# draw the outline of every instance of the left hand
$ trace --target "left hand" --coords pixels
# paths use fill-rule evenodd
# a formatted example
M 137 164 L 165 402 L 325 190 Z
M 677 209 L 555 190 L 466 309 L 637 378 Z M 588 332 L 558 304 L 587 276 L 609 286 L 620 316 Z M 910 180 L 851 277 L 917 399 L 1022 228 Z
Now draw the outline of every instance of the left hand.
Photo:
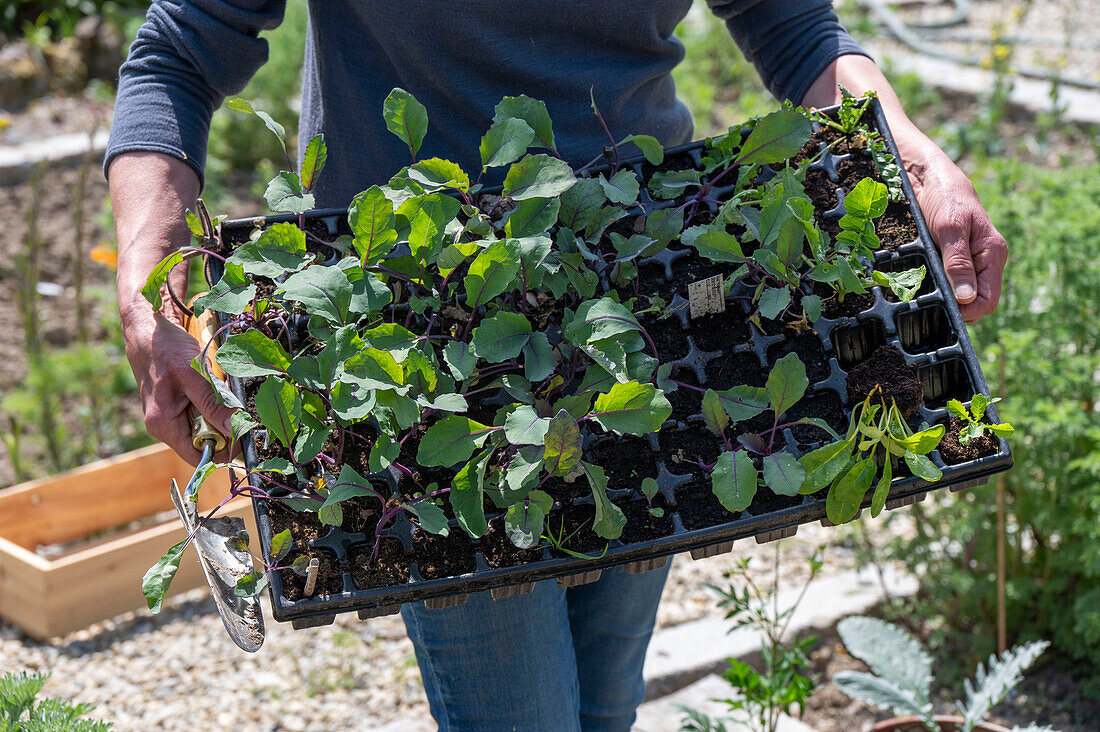
M 940 250 L 945 270 L 965 322 L 972 323 L 993 312 L 998 304 L 1007 256 L 1006 241 L 996 229 L 980 202 L 976 190 L 965 174 L 934 144 L 924 155 L 904 161 L 919 206 L 924 215 L 930 234 Z

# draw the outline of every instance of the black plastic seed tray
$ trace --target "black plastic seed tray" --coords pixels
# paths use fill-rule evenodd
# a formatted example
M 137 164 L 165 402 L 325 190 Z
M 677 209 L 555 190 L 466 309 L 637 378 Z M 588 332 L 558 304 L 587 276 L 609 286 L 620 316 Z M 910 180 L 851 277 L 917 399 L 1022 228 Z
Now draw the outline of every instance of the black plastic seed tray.
M 660 433 L 644 439 L 585 434 L 587 459 L 604 466 L 611 479 L 608 494 L 628 515 L 627 533 L 598 558 L 559 557 L 546 547 L 506 557 L 534 560 L 512 566 L 491 566 L 488 556 L 499 556 L 500 533 L 471 542 L 453 520 L 450 540 L 423 534 L 402 514 L 387 532 L 388 550 L 408 559 L 408 579 L 396 585 L 375 587 L 357 586 L 351 559 L 371 550 L 374 537 L 333 527 L 311 544 L 327 553 L 340 575 L 323 596 L 288 601 L 283 580 L 276 572 L 270 584 L 274 616 L 299 628 L 331 623 L 336 613 L 356 610 L 364 618 L 396 612 L 403 603 L 424 600 L 431 608 L 464 604 L 469 593 L 491 589 L 494 599 L 529 592 L 536 581 L 554 578 L 564 587 L 594 581 L 608 566 L 623 565 L 632 573 L 663 567 L 669 555 L 690 551 L 694 559 L 729 551 L 734 541 L 753 537 L 761 543 L 793 535 L 799 525 L 815 521 L 827 524 L 824 491 L 814 496 L 780 497 L 762 487 L 750 508 L 735 515 L 724 510 L 688 460 L 693 438 L 703 431 L 698 395 L 682 388 L 668 395 L 675 411 Z M 772 336 L 751 325 L 736 291 L 727 299 L 727 312 L 696 337 L 687 334 L 687 309 L 679 310 L 679 321 L 643 322 L 667 348 L 661 361 L 676 359 L 673 378 L 721 389 L 745 383 L 761 386 L 771 364 L 791 350 L 798 350 L 812 384 L 796 409 L 832 410 L 836 429 L 842 432 L 852 411 L 845 383 L 847 371 L 885 343 L 899 347 L 916 368 L 923 387 L 924 403 L 912 423 L 947 421 L 946 401 L 989 392 L 938 254 L 905 176 L 902 181 L 919 235 L 912 241 L 877 253 L 875 268 L 895 271 L 924 264 L 929 273 L 918 296 L 908 304 L 892 301 L 876 286 L 871 303 L 854 317 L 819 318 L 812 331 L 794 337 L 780 328 Z M 946 465 L 938 450 L 928 456 L 943 470 L 943 479 L 933 484 L 911 476 L 895 477 L 886 506 L 890 510 L 922 500 L 929 490 L 971 488 L 1013 465 L 1007 444 L 999 437 L 997 454 L 957 465 Z M 675 245 L 642 264 L 640 273 L 687 285 L 679 269 L 698 255 Z M 454 541 L 474 547 L 465 560 L 427 573 L 419 560 L 422 546 Z M 245 241 L 254 229 L 298 217 L 273 216 L 227 221 L 221 227 L 223 241 L 232 244 Z M 306 226 L 322 227 L 331 235 L 347 233 L 346 211 L 332 209 L 306 214 Z M 557 502 L 554 512 L 567 527 L 593 512 L 591 496 Z M 663 519 L 650 518 L 637 486 L 644 477 L 655 477 L 661 489 L 656 502 L 667 510 Z M 814 428 L 796 427 L 785 431 L 788 448 L 801 453 L 824 444 Z M 264 499 L 254 501 L 263 554 L 269 558 L 273 510 Z M 702 142 L 667 151 L 665 159 L 698 165 L 703 148 Z M 398 474 L 383 473 L 367 476 L 383 494 L 398 495 Z M 837 183 L 837 168 L 846 156 L 828 153 L 813 166 Z M 897 151 L 877 101 L 871 107 L 876 125 L 896 157 Z M 244 441 L 244 459 L 249 468 L 258 463 L 251 433 Z M 654 537 L 629 543 L 631 524 L 643 524 Z M 841 217 L 845 191 L 837 185 L 834 205 L 824 217 Z M 651 199 L 644 184 L 639 201 L 648 211 L 673 203 Z M 628 164 L 646 181 L 654 167 L 639 159 Z M 243 398 L 243 385 L 235 379 L 232 388 Z M 995 407 L 989 407 L 988 417 L 997 422 Z M 214 261 L 210 276 L 221 276 Z

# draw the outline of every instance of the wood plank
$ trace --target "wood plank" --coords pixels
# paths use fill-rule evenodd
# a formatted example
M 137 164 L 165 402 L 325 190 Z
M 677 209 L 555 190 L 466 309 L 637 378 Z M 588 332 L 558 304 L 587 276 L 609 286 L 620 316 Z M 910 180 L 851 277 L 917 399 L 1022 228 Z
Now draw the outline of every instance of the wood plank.
M 31 550 L 37 546 L 72 541 L 172 508 L 168 492 L 169 480 L 174 477 L 182 486 L 191 475 L 192 468 L 164 445 L 156 445 L 90 464 L 64 474 L 19 485 L 0 492 L 0 536 Z M 210 505 L 226 495 L 229 476 L 222 474 L 210 478 L 204 488 L 199 505 Z

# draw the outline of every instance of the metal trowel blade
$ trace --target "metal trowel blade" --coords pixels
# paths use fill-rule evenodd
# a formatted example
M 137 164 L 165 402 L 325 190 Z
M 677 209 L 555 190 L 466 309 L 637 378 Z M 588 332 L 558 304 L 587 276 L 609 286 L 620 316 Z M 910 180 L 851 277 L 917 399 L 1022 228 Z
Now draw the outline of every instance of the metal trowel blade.
M 237 646 L 248 652 L 257 652 L 262 645 L 265 635 L 264 623 L 258 597 L 238 597 L 234 591 L 238 580 L 253 571 L 251 555 L 246 551 L 238 551 L 231 548 L 228 543 L 246 529 L 244 519 L 237 517 L 220 517 L 207 520 L 195 534 L 193 542 L 225 629 Z M 196 530 L 194 512 L 182 496 L 176 483 L 172 479 L 171 490 L 172 500 L 188 532 Z

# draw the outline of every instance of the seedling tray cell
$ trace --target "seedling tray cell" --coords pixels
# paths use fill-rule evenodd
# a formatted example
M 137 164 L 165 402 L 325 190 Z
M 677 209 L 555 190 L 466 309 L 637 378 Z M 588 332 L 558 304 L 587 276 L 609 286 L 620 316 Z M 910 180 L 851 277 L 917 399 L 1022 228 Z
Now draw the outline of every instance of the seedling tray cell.
M 425 601 L 431 609 L 461 605 L 472 592 L 491 590 L 494 600 L 532 591 L 534 582 L 551 579 L 566 587 L 596 580 L 609 567 L 624 565 L 633 573 L 663 568 L 669 555 L 688 552 L 697 560 L 731 550 L 734 542 L 752 537 L 762 543 L 793 535 L 799 525 L 819 521 L 827 525 L 824 495 L 782 497 L 762 488 L 746 511 L 728 513 L 711 493 L 709 479 L 685 459 L 702 429 L 698 394 L 681 389 L 668 395 L 674 411 L 657 436 L 630 438 L 634 456 L 618 450 L 622 440 L 588 432 L 585 447 L 606 446 L 606 463 L 589 456 L 609 472 L 609 498 L 634 517 L 644 514 L 644 500 L 622 465 L 640 466 L 635 482 L 645 475 L 657 479 L 664 518 L 653 521 L 646 536 L 627 535 L 609 543 L 605 553 L 592 557 L 560 555 L 545 546 L 503 555 L 492 527 L 502 522 L 499 512 L 488 512 L 490 535 L 471 541 L 452 518 L 450 539 L 433 536 L 425 541 L 448 545 L 446 560 L 426 564 L 418 553 L 419 528 L 402 513 L 384 532 L 408 568 L 407 578 L 392 584 L 363 582 L 352 558 L 370 550 L 374 537 L 335 526 L 312 541 L 312 549 L 323 552 L 336 573 L 326 594 L 290 600 L 284 573 L 274 572 L 270 584 L 274 618 L 302 627 L 329 623 L 336 613 L 357 611 L 362 619 L 396 612 L 403 603 Z M 989 392 L 942 265 L 906 176 L 901 177 L 911 221 L 902 207 L 886 215 L 900 222 L 901 244 L 876 252 L 875 267 L 892 273 L 924 264 L 929 274 L 914 300 L 904 303 L 876 286 L 855 313 L 825 313 L 808 332 L 797 334 L 765 322 L 762 329 L 751 324 L 737 289 L 728 296 L 726 314 L 706 316 L 711 327 L 693 329 L 685 308 L 669 321 L 645 320 L 665 361 L 674 361 L 673 376 L 685 382 L 721 389 L 740 384 L 761 385 L 772 363 L 793 350 L 801 355 L 811 382 L 805 401 L 823 410 L 834 409 L 834 428 L 843 432 L 853 407 L 846 386 L 847 373 L 882 345 L 896 346 L 916 368 L 924 393 L 924 403 L 910 419 L 912 424 L 947 422 L 946 401 Z M 893 481 L 886 507 L 893 510 L 921 500 L 932 490 L 975 486 L 1013 463 L 1007 444 L 999 437 L 997 454 L 956 465 L 947 465 L 937 450 L 928 455 L 944 474 L 934 485 L 901 471 Z M 640 263 L 639 275 L 667 290 L 673 303 L 685 301 L 687 284 L 711 262 L 675 243 L 658 255 Z M 843 215 L 843 174 L 858 151 L 839 155 L 828 152 L 811 169 L 826 177 L 825 189 L 832 197 L 823 214 L 825 225 Z M 273 216 L 229 221 L 220 226 L 224 243 L 246 242 L 252 230 L 298 217 Z M 333 235 L 349 233 L 344 209 L 306 213 L 305 225 Z M 258 498 L 254 502 L 262 549 L 269 561 L 274 513 L 287 510 Z M 551 515 L 565 521 L 593 510 L 592 497 L 571 498 L 558 497 Z M 789 447 L 804 452 L 824 444 L 813 430 L 794 427 L 783 433 Z M 666 151 L 667 160 L 699 168 L 704 142 Z M 400 475 L 393 470 L 366 476 L 387 495 L 398 495 Z M 875 101 L 869 109 L 892 154 L 899 156 L 880 107 Z M 244 440 L 244 460 L 251 469 L 259 461 L 251 433 Z M 651 198 L 643 183 L 639 203 L 649 211 L 673 204 Z M 655 168 L 641 159 L 626 164 L 646 181 Z M 243 400 L 246 386 L 234 378 L 232 386 Z M 988 408 L 988 419 L 997 422 L 995 407 Z M 722 199 L 724 189 L 714 188 L 715 198 Z M 776 174 L 765 166 L 763 179 Z M 210 275 L 220 276 L 213 261 Z

